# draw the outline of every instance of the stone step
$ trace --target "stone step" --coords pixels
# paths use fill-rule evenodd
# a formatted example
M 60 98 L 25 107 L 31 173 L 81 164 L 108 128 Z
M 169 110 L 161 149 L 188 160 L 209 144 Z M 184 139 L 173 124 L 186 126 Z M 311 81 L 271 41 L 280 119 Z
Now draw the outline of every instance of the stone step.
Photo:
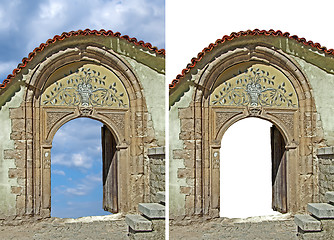
M 164 204 L 165 206 L 165 192 L 157 192 L 157 198 L 159 202 Z
M 334 202 L 334 192 L 326 192 L 325 197 L 328 202 L 333 204 Z
M 165 206 L 162 205 L 157 203 L 139 203 L 138 208 L 139 212 L 140 212 L 145 216 L 151 219 L 158 219 L 165 218 Z
M 326 203 L 309 203 L 307 207 L 308 211 L 316 217 L 320 219 L 325 219 L 334 218 L 334 206 Z
M 125 221 L 129 227 L 133 230 L 137 232 L 143 232 L 152 231 L 152 222 L 141 215 L 137 215 L 131 214 L 133 215 L 126 215 L 125 217 Z
M 298 227 L 304 231 L 305 232 L 310 232 L 321 231 L 321 222 L 309 215 L 302 215 L 298 214 L 294 216 L 294 221 Z

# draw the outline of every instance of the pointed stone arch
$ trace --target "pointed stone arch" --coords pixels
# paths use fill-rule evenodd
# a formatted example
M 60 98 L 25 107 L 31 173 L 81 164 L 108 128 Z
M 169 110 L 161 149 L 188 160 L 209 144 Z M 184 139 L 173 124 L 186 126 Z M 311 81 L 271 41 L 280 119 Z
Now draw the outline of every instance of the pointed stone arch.
M 134 212 L 138 203 L 146 200 L 149 190 L 147 182 L 142 178 L 137 177 L 147 174 L 144 168 L 144 141 L 142 135 L 147 124 L 147 108 L 141 84 L 138 77 L 130 64 L 122 57 L 112 50 L 107 50 L 102 47 L 92 44 L 81 43 L 77 46 L 67 47 L 58 46 L 57 51 L 52 51 L 25 76 L 25 83 L 27 89 L 22 106 L 22 111 L 24 115 L 23 123 L 25 130 L 21 139 L 25 141 L 27 151 L 20 161 L 25 170 L 26 179 L 25 186 L 25 193 L 22 198 L 23 204 L 17 204 L 17 213 L 43 217 L 49 217 L 51 208 L 50 171 L 52 139 L 58 129 L 68 121 L 81 117 L 88 117 L 102 122 L 113 134 L 117 143 L 118 173 L 119 184 L 118 191 L 119 198 L 118 205 L 119 212 Z M 70 88 L 76 93 L 76 98 L 69 104 L 65 102 L 60 103 L 45 104 L 50 98 L 50 93 L 57 95 L 49 89 L 56 84 L 62 82 L 66 84 L 66 75 L 73 76 L 75 71 L 84 71 L 87 66 L 92 67 L 89 74 L 100 71 L 110 75 L 104 81 L 101 74 L 101 87 L 97 86 L 100 91 L 99 97 L 104 97 L 103 101 L 95 99 L 83 102 L 83 96 L 78 93 L 78 84 L 74 85 L 70 83 L 66 88 Z M 105 96 L 116 96 L 116 92 L 111 92 L 114 87 L 122 88 L 125 104 L 115 104 Z M 114 77 L 114 81 L 107 82 L 110 76 Z M 14 135 L 17 126 L 13 127 Z M 116 86 L 112 85 L 117 81 Z M 136 189 L 132 188 L 136 184 Z M 93 98 L 92 93 L 89 97 Z
M 194 69 L 189 70 L 190 74 L 185 74 L 183 82 L 178 81 L 179 89 L 171 89 L 176 96 L 188 85 L 188 89 L 193 89 L 189 107 L 180 109 L 179 115 L 181 126 L 179 139 L 184 141 L 184 150 L 174 150 L 174 158 L 184 158 L 185 169 L 178 169 L 178 176 L 185 178 L 187 183 L 191 183 L 190 191 L 185 196 L 186 215 L 203 215 L 215 217 L 219 217 L 219 171 L 220 161 L 219 154 L 221 139 L 227 128 L 237 121 L 250 116 L 262 118 L 268 120 L 278 127 L 285 139 L 288 158 L 287 174 L 288 178 L 288 212 L 294 212 L 303 211 L 306 204 L 314 199 L 317 192 L 316 177 L 313 172 L 312 143 L 314 135 L 316 111 L 313 97 L 311 92 L 311 88 L 305 75 L 296 61 L 281 50 L 263 42 L 250 41 L 249 45 L 246 41 L 215 48 L 199 61 Z M 232 69 L 246 64 L 251 65 L 255 63 L 271 67 L 281 73 L 290 83 L 296 94 L 298 104 L 294 107 L 266 106 L 253 106 L 249 104 L 216 106 L 210 103 L 210 97 L 218 86 L 217 82 L 221 76 Z M 172 96 L 172 101 L 176 99 Z

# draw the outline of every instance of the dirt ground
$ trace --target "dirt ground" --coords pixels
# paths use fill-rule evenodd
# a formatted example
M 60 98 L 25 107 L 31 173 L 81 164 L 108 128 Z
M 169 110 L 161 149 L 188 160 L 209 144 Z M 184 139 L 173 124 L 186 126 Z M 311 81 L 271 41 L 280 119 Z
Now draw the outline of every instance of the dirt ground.
M 57 239 L 72 240 L 81 239 L 79 240 L 90 239 L 98 240 L 103 239 L 129 239 L 127 235 L 128 229 L 123 217 L 114 215 L 113 217 L 107 216 L 87 217 L 75 219 L 68 219 L 52 218 L 45 220 L 32 223 L 26 223 L 11 225 L 0 225 L 0 240 L 51 240 Z
M 197 240 L 202 239 L 211 240 L 222 239 L 245 240 L 297 240 L 297 228 L 293 221 L 293 218 L 289 215 L 275 216 L 259 217 L 243 219 L 233 219 L 221 218 L 209 220 L 187 220 L 175 222 L 170 220 L 169 239 L 174 240 L 182 239 L 183 240 Z M 89 239 L 97 240 L 104 239 L 129 239 L 128 234 L 128 229 L 123 217 L 119 215 L 107 216 L 103 216 L 87 217 L 75 219 L 69 219 L 51 218 L 46 220 L 29 223 L 19 223 L 8 225 L 0 225 L 0 240 L 47 240 L 62 239 L 66 240 Z
M 175 223 L 171 222 L 169 234 L 170 239 L 176 240 L 180 239 L 187 240 L 197 240 L 201 239 L 212 240 L 220 239 L 247 240 L 297 240 L 297 228 L 293 221 L 293 218 L 289 215 L 283 215 L 279 216 L 257 217 L 245 219 L 234 219 L 220 218 L 204 221 L 184 221 Z

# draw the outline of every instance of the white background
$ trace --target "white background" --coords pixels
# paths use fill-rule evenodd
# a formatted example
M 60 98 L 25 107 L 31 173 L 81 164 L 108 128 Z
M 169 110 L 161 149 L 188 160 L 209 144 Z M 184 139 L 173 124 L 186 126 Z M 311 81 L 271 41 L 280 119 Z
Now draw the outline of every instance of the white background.
M 229 35 L 233 32 L 244 31 L 251 29 L 269 30 L 271 29 L 278 30 L 302 37 L 330 48 L 334 48 L 333 13 L 334 2 L 326 1 L 289 1 L 285 0 L 281 1 L 244 1 L 236 0 L 230 1 L 208 0 L 203 1 L 185 0 L 166 0 L 166 55 L 167 63 L 166 67 L 167 71 L 166 78 L 169 84 L 186 66 L 190 62 L 191 58 L 196 57 L 201 50 L 225 35 Z M 234 151 L 240 151 L 241 146 L 231 145 L 226 148 L 234 148 Z M 257 173 L 267 172 L 266 166 L 262 172 L 261 169 L 249 169 L 249 171 L 257 171 Z M 259 134 L 253 141 L 257 141 L 262 138 L 267 137 Z M 260 128 L 261 124 L 255 126 L 253 122 L 252 128 Z M 235 188 L 235 192 L 243 190 L 239 188 Z M 271 180 L 267 174 L 267 182 Z M 247 195 L 245 195 L 245 201 L 247 201 Z

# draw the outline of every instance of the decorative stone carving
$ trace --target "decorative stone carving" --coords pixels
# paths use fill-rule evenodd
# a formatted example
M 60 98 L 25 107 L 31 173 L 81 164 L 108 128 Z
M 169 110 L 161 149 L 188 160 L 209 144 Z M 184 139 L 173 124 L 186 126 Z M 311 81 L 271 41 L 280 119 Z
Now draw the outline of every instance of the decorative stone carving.
M 99 106 L 99 107 L 104 106 L 122 108 L 127 108 L 129 103 L 128 96 L 124 87 L 120 80 L 110 72 L 111 76 L 107 77 L 108 72 L 106 72 L 107 75 L 101 74 L 99 70 L 92 65 L 92 68 L 82 67 L 78 69 L 74 72 L 70 71 L 70 74 L 50 85 L 45 91 L 42 96 L 41 104 L 48 106 L 75 106 L 86 107 L 90 106 L 94 107 Z
M 92 115 L 93 109 L 88 107 L 85 108 L 84 106 L 83 108 L 79 108 L 80 115 L 83 116 L 88 116 Z
M 291 134 L 293 134 L 294 126 L 294 113 L 272 113 L 270 114 L 276 117 L 283 122 L 286 127 Z
M 51 154 L 50 150 L 46 150 L 45 152 L 44 150 L 44 157 L 43 155 L 44 163 L 43 165 L 45 169 L 48 168 L 52 167 L 51 166 Z
M 111 113 L 100 113 L 103 115 L 109 119 L 110 119 L 112 123 L 116 126 L 120 133 L 124 136 L 125 132 L 125 113 L 118 113 L 115 112 Z
M 262 112 L 262 107 L 258 106 L 248 106 L 248 111 L 251 116 L 259 116 Z
M 215 169 L 219 169 L 220 163 L 220 157 L 219 150 L 215 150 L 213 153 L 212 162 L 212 168 Z
M 256 69 L 252 67 L 241 72 L 241 71 L 236 75 L 218 86 L 211 96 L 210 104 L 218 106 L 234 105 L 239 106 L 248 106 L 255 107 L 259 106 L 276 107 L 282 107 L 295 108 L 297 105 L 297 96 L 293 87 L 288 79 L 281 73 L 276 70 L 275 71 L 266 66 L 262 66 L 258 64 Z M 278 79 L 273 73 L 279 75 Z
M 61 119 L 68 115 L 73 113 L 73 111 L 64 111 L 62 112 L 59 111 L 55 112 L 47 112 L 46 129 L 48 133 L 54 125 L 55 124 Z
M 216 112 L 216 133 L 218 132 L 221 127 L 225 123 L 230 119 L 236 115 L 241 113 L 239 112 Z

